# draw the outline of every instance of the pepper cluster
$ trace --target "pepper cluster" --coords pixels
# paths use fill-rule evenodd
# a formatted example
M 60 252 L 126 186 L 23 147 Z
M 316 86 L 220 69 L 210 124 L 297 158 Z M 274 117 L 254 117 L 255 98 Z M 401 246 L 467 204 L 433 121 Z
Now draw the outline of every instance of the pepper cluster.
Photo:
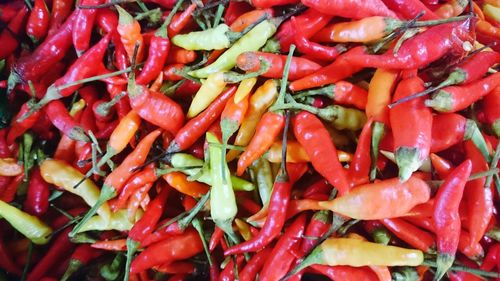
M 500 0 L 249 0 L 244 2 L 228 0 L 80 0 L 14 0 L 0 5 L 0 262 L 0 280 L 239 280 L 306 280 L 324 277 L 335 281 L 348 280 L 500 280 L 500 228 L 497 221 L 500 186 L 499 166 L 500 152 Z

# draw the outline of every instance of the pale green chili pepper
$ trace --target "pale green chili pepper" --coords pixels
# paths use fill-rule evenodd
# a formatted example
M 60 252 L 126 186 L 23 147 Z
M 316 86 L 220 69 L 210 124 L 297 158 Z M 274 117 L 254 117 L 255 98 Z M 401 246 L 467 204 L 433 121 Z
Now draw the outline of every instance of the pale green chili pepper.
M 270 163 L 262 157 L 252 163 L 251 167 L 250 165 L 251 176 L 254 182 L 256 183 L 260 198 L 263 205 L 267 204 L 271 195 L 273 186 L 273 172 Z

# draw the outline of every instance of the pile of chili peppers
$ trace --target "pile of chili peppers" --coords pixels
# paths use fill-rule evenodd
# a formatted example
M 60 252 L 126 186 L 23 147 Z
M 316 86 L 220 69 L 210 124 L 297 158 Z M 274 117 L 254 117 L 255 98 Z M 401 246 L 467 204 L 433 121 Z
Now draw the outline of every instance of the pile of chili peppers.
M 500 140 L 500 0 L 247 0 L 79 0 L 13 0 L 0 5 L 0 280 L 225 280 L 378 280 L 382 281 L 451 280 L 500 280 L 499 170 Z

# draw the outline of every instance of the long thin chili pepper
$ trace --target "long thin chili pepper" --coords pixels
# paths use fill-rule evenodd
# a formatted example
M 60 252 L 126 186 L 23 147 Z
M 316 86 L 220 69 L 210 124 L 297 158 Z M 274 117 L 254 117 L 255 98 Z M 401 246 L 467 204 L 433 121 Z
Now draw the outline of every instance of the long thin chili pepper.
M 81 9 L 77 11 L 77 16 L 74 22 L 72 38 L 73 40 L 73 45 L 76 51 L 78 56 L 82 55 L 88 48 L 90 43 L 90 39 L 92 31 L 96 16 L 97 10 L 95 9 Z M 82 0 L 80 4 L 83 5 L 97 5 L 102 3 L 102 0 Z
M 496 109 L 500 104 L 500 87 L 496 87 L 490 94 L 486 95 L 483 99 L 483 103 L 482 112 L 484 116 L 486 122 L 491 128 L 493 132 L 497 137 L 500 136 L 500 114 Z
M 197 182 L 190 182 L 187 177 L 183 174 L 179 172 L 172 172 L 174 173 L 169 173 L 163 176 L 167 183 L 175 189 L 184 194 L 194 197 L 200 197 L 207 193 L 209 189 L 207 185 Z
M 158 178 L 159 176 L 156 171 L 154 164 L 150 164 L 140 172 L 134 174 L 130 180 L 126 183 L 117 200 L 115 204 L 113 204 L 113 210 L 115 211 L 119 209 L 124 208 L 129 198 L 139 189 L 145 185 L 154 183 Z
M 371 154 L 370 154 L 372 138 L 372 118 L 365 124 L 359 136 L 358 144 L 354 155 L 349 167 L 348 171 L 349 179 L 353 185 L 357 185 L 367 183 L 369 180 L 369 175 L 372 164 Z
M 413 247 L 427 253 L 432 252 L 435 243 L 433 236 L 429 233 L 401 219 L 397 218 L 391 219 L 384 219 L 380 221 L 389 231 L 399 238 Z
M 50 15 L 50 27 L 48 31 L 49 36 L 56 32 L 63 23 L 71 13 L 71 9 L 73 4 L 73 2 L 69 0 L 56 0 L 52 2 L 52 7 Z
M 363 2 L 339 0 L 332 1 L 318 0 L 302 0 L 303 4 L 311 8 L 319 11 L 323 13 L 348 18 L 358 19 L 373 16 L 384 16 L 391 17 L 395 18 L 396 16 L 394 12 L 387 8 L 383 1 L 379 0 L 371 0 Z
M 84 130 L 69 114 L 67 110 L 62 102 L 58 100 L 55 100 L 48 103 L 44 110 L 47 115 L 54 126 L 60 130 L 63 134 L 67 135 L 71 139 L 79 141 L 88 142 L 89 139 L 84 132 Z

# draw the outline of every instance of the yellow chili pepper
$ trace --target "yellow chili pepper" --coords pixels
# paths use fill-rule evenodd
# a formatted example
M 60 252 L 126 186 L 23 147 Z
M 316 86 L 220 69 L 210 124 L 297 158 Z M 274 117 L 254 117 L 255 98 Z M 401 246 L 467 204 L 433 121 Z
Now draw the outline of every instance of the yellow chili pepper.
M 255 93 L 251 96 L 248 111 L 247 109 L 247 114 L 241 125 L 235 140 L 234 144 L 240 146 L 247 146 L 255 132 L 256 127 L 262 116 L 266 111 L 274 102 L 278 95 L 277 87 L 278 85 L 276 80 L 267 80 L 262 86 L 257 89 Z M 241 153 L 232 149 L 227 155 L 226 159 L 230 161 L 236 158 Z
M 397 79 L 400 71 L 377 69 L 375 73 L 370 82 L 369 87 L 366 107 L 365 111 L 368 118 L 373 117 L 374 121 L 381 122 L 385 124 L 389 124 L 389 109 L 387 106 L 391 103 L 392 93 L 396 84 Z
M 24 172 L 23 171 L 23 166 L 18 164 L 16 159 L 12 158 L 0 158 L 0 176 L 15 176 L 19 175 Z
M 99 197 L 100 191 L 98 187 L 89 179 L 85 179 L 81 184 L 74 188 L 75 185 L 84 178 L 84 175 L 70 165 L 63 161 L 52 159 L 44 160 L 40 166 L 41 174 L 45 181 L 64 189 L 69 192 L 81 197 L 89 206 L 93 206 Z M 108 204 L 106 203 L 99 208 L 98 213 L 106 222 L 111 218 L 111 212 Z
M 235 223 L 239 231 L 239 232 L 245 241 L 250 240 L 252 237 L 252 235 L 250 231 L 250 227 L 247 223 L 242 220 L 238 218 L 236 218 L 235 221 Z
M 189 118 L 193 118 L 205 109 L 212 103 L 223 90 L 227 83 L 225 81 L 223 72 L 218 72 L 209 75 L 200 88 L 194 97 L 188 111 L 187 116 Z
M 390 281 L 392 280 L 391 273 L 388 268 L 387 266 L 382 266 L 372 265 L 370 266 L 369 266 L 375 273 L 378 277 L 380 281 Z M 361 241 L 366 241 L 368 240 L 364 237 L 358 234 L 354 233 L 350 233 L 345 237 L 353 239 L 357 239 Z
M 304 148 L 297 141 L 291 140 L 287 142 L 287 155 L 286 161 L 292 163 L 309 162 L 310 160 Z M 281 163 L 282 155 L 281 156 L 282 142 L 277 140 L 271 147 L 265 155 L 266 155 L 267 160 L 273 163 Z M 344 162 L 350 162 L 352 159 L 352 154 L 338 149 L 337 154 L 339 161 Z
M 52 229 L 36 217 L 24 212 L 13 206 L 12 206 L 5 202 L 0 200 L 0 216 L 6 220 L 17 230 L 26 237 L 36 244 L 45 244 L 49 242 Z
M 491 19 L 497 22 L 500 22 L 500 7 L 496 7 L 490 4 L 484 4 L 483 6 L 483 10 L 484 14 L 487 18 Z
M 143 213 L 142 209 L 138 209 L 136 215 L 134 222 L 130 222 L 128 216 L 128 209 L 123 209 L 111 214 L 110 220 L 105 220 L 100 216 L 94 216 L 87 221 L 78 231 L 77 233 L 85 232 L 88 231 L 97 230 L 101 231 L 108 230 L 127 231 L 131 229 L 135 222 L 137 221 L 142 217 Z
M 257 81 L 257 80 L 256 76 L 252 78 L 248 78 L 241 81 L 235 94 L 234 99 L 234 103 L 238 103 L 244 99 L 250 93 Z

